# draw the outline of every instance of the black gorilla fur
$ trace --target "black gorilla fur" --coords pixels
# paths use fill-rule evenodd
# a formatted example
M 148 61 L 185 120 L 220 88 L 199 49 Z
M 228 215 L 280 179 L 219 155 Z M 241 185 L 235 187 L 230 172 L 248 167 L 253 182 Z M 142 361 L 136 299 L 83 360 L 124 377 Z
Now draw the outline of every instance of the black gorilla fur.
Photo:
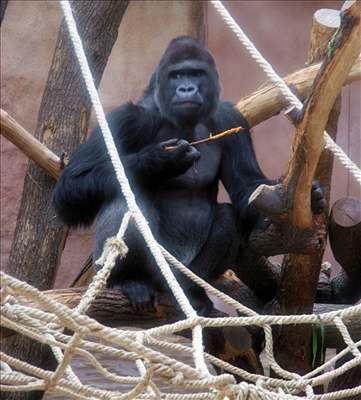
M 157 240 L 181 261 L 200 276 L 209 281 L 215 279 L 231 266 L 235 264 L 241 241 L 261 220 L 257 212 L 248 208 L 248 197 L 260 183 L 269 183 L 258 166 L 246 121 L 230 102 L 219 101 L 219 82 L 215 63 L 211 55 L 201 44 L 189 37 L 180 37 L 171 41 L 139 102 L 124 104 L 109 115 L 108 120 L 116 145 L 140 207 L 144 213 Z M 100 130 L 96 127 L 86 143 L 78 147 L 56 185 L 53 200 L 56 211 L 62 220 L 71 226 L 88 225 L 96 218 L 96 247 L 94 253 L 95 260 L 100 255 L 106 238 L 116 234 L 127 207 L 119 188 Z M 118 262 L 108 282 L 110 287 L 119 287 L 137 310 L 146 310 L 154 306 L 157 291 L 165 290 L 165 284 L 143 240 L 134 227 L 130 226 L 126 234 L 126 242 L 130 250 L 126 259 Z M 205 293 L 183 277 L 179 277 L 192 303 L 200 313 L 206 313 L 211 305 Z M 241 125 L 247 129 L 242 133 L 200 146 L 196 149 L 188 143 L 208 136 L 210 132 L 219 132 Z M 223 182 L 233 204 L 217 204 L 218 181 Z M 175 146 L 175 150 L 167 151 L 163 148 L 169 145 Z

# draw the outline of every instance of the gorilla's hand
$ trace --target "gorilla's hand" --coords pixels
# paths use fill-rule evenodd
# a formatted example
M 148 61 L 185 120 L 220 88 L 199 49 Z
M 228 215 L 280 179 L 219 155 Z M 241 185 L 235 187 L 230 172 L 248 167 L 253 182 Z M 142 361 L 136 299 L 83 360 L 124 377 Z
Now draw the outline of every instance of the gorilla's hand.
M 311 206 L 313 213 L 317 214 L 321 214 L 324 210 L 326 206 L 326 201 L 324 197 L 324 193 L 322 188 L 318 181 L 313 181 L 312 183 L 311 196 Z
M 134 311 L 142 313 L 149 311 L 155 311 L 157 306 L 157 292 L 152 286 L 145 282 L 141 281 L 128 280 L 109 286 L 113 289 L 121 291 L 125 295 Z
M 200 152 L 191 145 L 186 140 L 173 139 L 153 145 L 149 145 L 142 150 L 140 155 L 145 161 L 145 165 L 149 168 L 149 172 L 162 173 L 162 175 L 173 176 L 179 175 L 185 173 L 192 164 L 200 158 Z M 167 149 L 167 147 L 172 147 L 171 149 Z

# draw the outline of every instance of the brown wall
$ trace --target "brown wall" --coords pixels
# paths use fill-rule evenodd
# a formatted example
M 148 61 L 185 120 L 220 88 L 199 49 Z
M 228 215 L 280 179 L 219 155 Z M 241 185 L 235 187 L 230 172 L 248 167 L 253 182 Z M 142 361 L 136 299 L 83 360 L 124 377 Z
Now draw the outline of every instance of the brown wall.
M 51 59 L 61 18 L 57 1 L 12 0 L 7 8 L 1 32 L 1 105 L 31 132 L 35 129 L 37 114 Z M 104 107 L 108 110 L 128 99 L 136 99 L 140 94 L 166 45 L 172 37 L 182 34 L 197 34 L 192 27 L 199 16 L 194 14 L 194 2 L 164 1 L 132 1 L 119 30 L 119 36 L 103 76 L 100 92 Z M 320 8 L 340 8 L 341 1 L 267 1 L 238 1 L 226 2 L 227 7 L 259 49 L 281 75 L 289 73 L 304 66 L 307 54 L 309 35 L 313 13 Z M 265 81 L 265 76 L 208 3 L 205 7 L 206 43 L 216 58 L 223 86 L 223 97 L 235 101 L 254 90 Z M 15 147 L 1 138 L 1 266 L 5 267 L 13 235 L 27 160 Z M 280 115 L 261 124 L 254 129 L 253 136 L 258 157 L 266 174 L 271 177 L 277 177 L 284 173 L 289 156 L 293 129 L 285 117 Z M 342 111 L 339 126 L 338 144 L 360 165 L 361 154 L 360 133 L 360 83 L 344 88 Z M 74 232 L 68 240 L 57 279 L 57 286 L 67 286 L 78 271 L 78 267 L 90 252 L 92 245 L 92 231 Z M 333 183 L 332 196 L 333 200 L 346 195 L 360 197 L 360 188 L 341 166 L 336 161 Z M 324 259 L 334 261 L 328 252 Z

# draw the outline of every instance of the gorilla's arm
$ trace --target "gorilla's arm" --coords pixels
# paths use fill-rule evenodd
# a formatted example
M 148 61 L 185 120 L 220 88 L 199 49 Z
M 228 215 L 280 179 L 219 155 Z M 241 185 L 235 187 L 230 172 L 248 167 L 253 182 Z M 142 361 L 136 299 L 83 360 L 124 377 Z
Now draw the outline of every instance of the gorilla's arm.
M 237 213 L 238 223 L 243 234 L 247 237 L 255 226 L 262 226 L 264 223 L 264 219 L 254 207 L 248 205 L 249 197 L 260 184 L 274 185 L 279 182 L 276 180 L 271 180 L 265 177 L 258 164 L 254 150 L 249 130 L 249 126 L 245 118 L 235 109 L 233 104 L 228 102 L 222 102 L 217 115 L 217 120 L 220 130 L 224 130 L 239 126 L 242 126 L 247 129 L 236 135 L 226 138 L 222 142 L 222 152 L 221 179 L 230 196 Z M 318 214 L 323 212 L 326 202 L 324 198 L 323 189 L 317 181 L 313 181 L 311 192 L 311 206 L 313 213 Z
M 221 144 L 222 149 L 221 179 L 230 196 L 237 213 L 239 225 L 243 234 L 247 236 L 257 224 L 261 224 L 262 219 L 258 211 L 248 205 L 248 199 L 258 185 L 263 183 L 270 184 L 277 183 L 265 177 L 258 164 L 255 154 L 249 130 L 249 126 L 246 120 L 234 107 L 233 103 L 223 102 L 217 114 L 217 121 L 219 125 L 220 131 L 234 127 L 241 126 L 247 129 L 236 135 L 223 139 Z
M 119 193 L 119 189 L 113 168 L 106 150 L 105 144 L 98 126 L 91 134 L 87 142 L 81 145 L 76 149 L 58 181 L 53 194 L 53 203 L 59 217 L 70 226 L 87 225 L 93 221 L 103 203 L 112 200 Z M 133 104 L 129 103 L 113 111 L 107 118 L 117 149 L 121 153 L 143 147 L 152 134 L 153 122 L 151 114 Z M 126 170 L 131 168 L 135 175 L 141 174 L 142 165 L 137 162 L 138 155 L 136 151 L 134 156 L 130 155 L 123 158 Z
M 152 143 L 159 128 L 160 120 L 156 110 L 128 103 L 112 112 L 107 118 L 118 151 L 128 177 L 133 185 L 143 189 L 159 184 L 166 179 L 184 173 L 199 156 L 199 152 L 186 142 L 175 139 L 160 143 Z M 89 225 L 95 218 L 102 205 L 120 195 L 120 189 L 99 127 L 97 127 L 90 136 L 87 142 L 79 146 L 74 153 L 56 185 L 53 196 L 53 203 L 59 217 L 70 226 Z M 174 150 L 170 151 L 165 150 L 165 146 L 175 146 Z

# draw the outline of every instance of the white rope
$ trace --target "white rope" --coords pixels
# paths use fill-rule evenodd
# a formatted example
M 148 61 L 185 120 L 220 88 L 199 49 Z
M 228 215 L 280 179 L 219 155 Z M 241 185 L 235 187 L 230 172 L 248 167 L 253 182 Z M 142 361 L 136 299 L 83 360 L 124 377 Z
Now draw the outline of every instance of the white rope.
M 270 63 L 265 59 L 245 33 L 233 18 L 220 0 L 210 0 L 211 3 L 227 25 L 249 52 L 251 56 L 263 70 L 266 74 L 270 81 L 274 83 L 281 92 L 283 96 L 287 99 L 288 103 L 300 110 L 303 106 L 301 101 L 295 96 L 280 76 L 276 72 Z M 344 167 L 351 172 L 351 173 L 361 186 L 361 170 L 334 141 L 325 130 L 324 135 L 325 147 L 331 151 L 339 160 Z
M 117 178 L 128 207 L 138 228 L 151 252 L 182 310 L 187 317 L 195 317 L 197 315 L 176 279 L 160 250 L 159 245 L 153 236 L 147 222 L 137 204 L 133 193 L 131 189 L 118 153 L 101 104 L 81 41 L 71 9 L 70 4 L 68 0 L 60 0 L 60 4 L 64 14 L 69 33 L 80 67 L 95 113 L 99 127 L 103 135 L 107 150 L 114 168 L 115 172 Z M 204 360 L 203 351 L 202 327 L 196 326 L 193 330 L 194 359 L 196 367 L 202 371 L 206 377 L 210 374 Z
M 204 389 L 211 387 L 222 388 L 223 393 L 238 393 L 239 387 L 233 385 L 230 374 L 204 378 L 201 372 L 151 349 L 135 340 L 140 334 L 136 332 L 105 327 L 74 309 L 72 310 L 26 283 L 1 272 L 1 278 L 8 295 L 5 303 L 1 305 L 2 325 L 55 347 L 68 348 L 74 337 L 54 331 L 47 330 L 45 335 L 46 324 L 41 323 L 42 319 L 55 321 L 47 317 L 47 313 L 52 313 L 58 323 L 61 322 L 64 326 L 82 334 L 98 338 L 104 343 L 113 343 L 116 348 L 84 340 L 79 341 L 75 350 L 78 354 L 101 351 L 108 356 L 125 357 L 125 353 L 118 346 L 130 351 L 130 360 L 142 359 L 154 366 L 153 372 L 169 377 L 169 382 L 175 387 L 194 389 Z M 330 372 L 318 371 L 317 377 L 298 376 L 282 381 L 278 379 L 250 374 L 244 376 L 245 372 L 211 356 L 206 357 L 221 367 L 257 383 L 249 386 L 250 393 L 254 391 L 253 398 L 296 399 L 291 393 L 299 393 L 305 390 L 313 400 L 321 397 L 312 394 L 311 386 L 315 387 L 339 376 L 354 367 L 361 364 L 361 356 L 359 352 L 355 358 Z M 218 318 L 214 319 L 199 317 L 195 320 L 182 321 L 159 328 L 154 328 L 143 331 L 141 335 L 145 342 L 153 343 L 165 350 L 173 349 L 182 354 L 183 346 L 164 344 L 156 340 L 154 336 L 167 335 L 171 332 L 178 332 L 199 322 L 203 327 L 240 326 L 275 324 L 290 324 L 319 323 L 319 317 L 314 315 L 280 316 L 260 316 L 229 318 Z M 342 310 L 319 315 L 324 324 L 335 323 L 345 340 L 348 352 L 352 351 L 354 346 L 359 347 L 361 342 L 354 343 L 349 337 L 346 328 L 340 321 L 353 316 L 361 315 L 361 305 Z M 43 387 L 47 389 L 54 378 L 54 372 L 48 372 L 14 359 L 6 355 L 2 355 L 2 362 L 49 382 Z M 115 381 L 136 383 L 137 390 L 132 389 L 127 395 L 135 392 L 149 384 L 153 388 L 150 375 L 144 378 L 121 377 L 117 379 L 96 363 L 92 363 L 103 376 Z M 81 395 L 90 394 L 90 387 L 81 384 L 64 375 L 59 381 L 55 391 L 72 388 Z M 328 393 L 326 399 L 336 399 L 360 392 L 358 387 L 346 391 Z M 95 399 L 112 398 L 109 393 L 95 389 L 92 393 Z M 11 378 L 9 369 L 2 367 L 7 382 L 13 385 L 21 383 Z M 274 393 L 275 388 L 282 388 L 286 395 L 278 391 Z M 26 306 L 19 304 L 16 299 L 30 305 Z M 24 327 L 23 322 L 32 327 L 31 329 Z M 16 390 L 27 390 L 18 386 Z M 129 398 L 123 395 L 118 399 Z M 338 357 L 345 355 L 345 350 Z M 5 390 L 10 390 L 6 383 Z M 36 322 L 31 322 L 34 317 Z M 2 375 L 1 380 L 5 383 Z

